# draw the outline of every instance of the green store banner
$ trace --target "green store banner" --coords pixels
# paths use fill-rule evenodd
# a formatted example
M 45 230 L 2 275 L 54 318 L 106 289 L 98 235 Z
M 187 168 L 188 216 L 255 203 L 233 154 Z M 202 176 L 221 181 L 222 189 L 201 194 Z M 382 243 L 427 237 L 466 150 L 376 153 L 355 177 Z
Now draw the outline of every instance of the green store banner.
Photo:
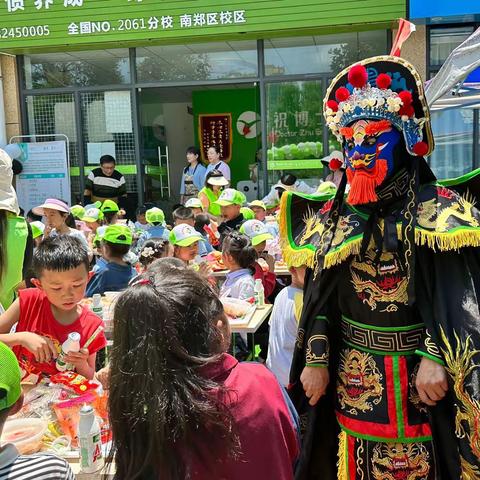
M 273 34 L 303 29 L 319 31 L 325 27 L 334 26 L 348 28 L 353 23 L 388 23 L 397 18 L 405 16 L 406 5 L 404 0 L 393 0 L 381 2 L 374 0 L 319 1 L 315 0 L 244 0 L 240 2 L 229 2 L 214 0 L 0 0 L 0 43 L 2 51 L 16 53 L 59 48 L 64 49 L 113 44 L 126 46 L 153 41 L 157 43 L 194 39 L 198 41 L 233 36 L 238 38 L 267 37 Z

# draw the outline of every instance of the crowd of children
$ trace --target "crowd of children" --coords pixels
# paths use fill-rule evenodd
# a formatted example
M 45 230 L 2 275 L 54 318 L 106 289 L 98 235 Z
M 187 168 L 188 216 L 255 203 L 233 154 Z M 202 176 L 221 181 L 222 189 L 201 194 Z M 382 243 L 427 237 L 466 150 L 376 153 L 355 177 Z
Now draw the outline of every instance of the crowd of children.
M 274 217 L 268 216 L 265 204 L 257 200 L 248 204 L 243 193 L 231 188 L 220 171 L 213 169 L 207 175 L 205 188 L 173 210 L 169 224 L 162 209 L 152 206 L 138 208 L 135 222 L 124 220 L 124 212 L 112 200 L 70 207 L 60 199 L 48 199 L 31 213 L 43 217 L 30 222 L 31 235 L 35 243 L 33 263 L 25 282 L 33 288 L 20 289 L 14 302 L 0 317 L 0 342 L 13 350 L 20 367 L 20 378 L 31 382 L 56 373 L 56 362 L 63 343 L 71 332 L 79 333 L 81 349 L 63 359 L 84 377 L 93 379 L 99 367 L 97 356 L 107 345 L 102 331 L 86 349 L 82 347 L 103 322 L 81 301 L 86 297 L 124 291 L 117 303 L 114 316 L 114 341 L 119 344 L 108 367 L 97 376 L 115 395 L 110 401 L 114 439 L 120 451 L 125 448 L 125 461 L 116 457 L 116 467 L 128 477 L 133 468 L 144 468 L 126 453 L 138 451 L 121 440 L 134 413 L 140 416 L 139 446 L 149 438 L 165 448 L 165 454 L 147 459 L 161 474 L 166 466 L 187 468 L 192 478 L 206 478 L 205 463 L 194 456 L 187 461 L 182 457 L 190 446 L 185 443 L 173 453 L 169 448 L 169 436 L 159 438 L 155 425 L 178 413 L 183 435 L 201 438 L 202 433 L 215 436 L 215 432 L 230 435 L 218 451 L 224 458 L 217 467 L 226 471 L 225 478 L 245 478 L 252 470 L 251 459 L 270 456 L 279 469 L 275 478 L 292 479 L 292 466 L 298 451 L 294 419 L 272 374 L 254 367 L 241 367 L 226 353 L 229 348 L 228 326 L 218 299 L 224 296 L 253 302 L 256 280 L 263 285 L 266 301 L 274 304 L 268 336 L 268 323 L 262 327 L 266 337 L 260 354 L 281 385 L 286 386 L 301 304 L 304 269 L 291 267 L 292 285 L 287 287 L 275 274 L 275 261 L 279 259 L 279 229 Z M 249 432 L 245 425 L 237 425 L 237 429 L 223 428 L 243 417 L 223 397 L 206 404 L 195 403 L 185 418 L 170 405 L 150 426 L 151 415 L 141 415 L 142 402 L 154 395 L 178 395 L 183 400 L 206 389 L 214 388 L 221 377 L 223 388 L 239 388 L 249 374 L 251 385 L 260 396 L 245 409 L 255 411 L 254 403 L 273 405 L 261 418 L 251 419 L 251 426 L 258 431 L 262 423 L 275 419 L 277 434 L 283 438 L 284 451 L 276 454 L 260 434 L 252 441 L 259 447 L 252 449 L 240 440 Z M 155 335 L 140 334 L 151 343 L 157 342 L 158 362 L 142 359 L 142 366 L 149 375 L 157 368 L 169 369 L 168 364 L 178 362 L 186 371 L 170 381 L 159 372 L 144 382 L 150 388 L 143 388 L 135 381 L 130 385 L 129 371 L 136 371 L 134 356 L 142 357 L 126 347 L 137 343 L 120 332 L 142 331 L 126 327 L 130 321 L 159 328 Z M 225 424 L 209 424 L 207 430 L 189 433 L 189 414 L 208 423 L 218 414 Z M 210 267 L 211 254 L 216 260 L 220 256 L 226 271 L 224 283 L 218 285 Z M 217 367 L 205 365 L 195 375 L 187 363 L 203 357 L 216 359 Z M 122 403 L 128 388 L 139 402 L 133 413 Z M 170 392 L 184 374 L 190 377 L 190 386 L 181 385 L 178 392 Z M 236 456 L 240 451 L 249 458 L 245 469 Z M 3 421 L 0 383 L 0 429 Z M 175 347 L 164 339 L 165 334 L 173 339 Z

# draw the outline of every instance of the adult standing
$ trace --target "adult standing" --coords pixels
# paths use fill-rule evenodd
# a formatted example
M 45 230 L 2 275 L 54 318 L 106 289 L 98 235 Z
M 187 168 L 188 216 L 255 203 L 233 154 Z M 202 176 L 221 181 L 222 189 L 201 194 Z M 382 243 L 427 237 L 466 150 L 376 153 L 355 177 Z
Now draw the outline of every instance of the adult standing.
M 205 178 L 213 170 L 219 170 L 228 181 L 230 184 L 231 178 L 231 174 L 230 167 L 221 159 L 219 149 L 215 146 L 210 146 L 207 151 L 207 155 L 209 164 L 206 169 Z
M 199 192 L 203 187 L 206 174 L 206 169 L 200 162 L 200 152 L 197 147 L 191 146 L 186 151 L 186 157 L 188 164 L 183 171 L 180 190 L 181 202 L 183 205 L 189 199 L 197 197 Z
M 127 196 L 126 187 L 126 182 L 124 177 L 116 168 L 116 162 L 114 157 L 110 155 L 103 155 L 100 159 L 100 167 L 92 170 L 87 177 L 85 184 L 85 190 L 84 194 L 86 203 L 92 203 L 98 201 L 104 202 L 107 198 L 120 204 L 122 199 Z
M 12 304 L 15 297 L 15 290 L 22 281 L 23 273 L 27 271 L 30 263 L 33 251 L 33 240 L 32 235 L 24 218 L 19 216 L 20 211 L 16 194 L 12 184 L 13 176 L 12 161 L 6 152 L 0 149 L 0 303 L 5 310 Z

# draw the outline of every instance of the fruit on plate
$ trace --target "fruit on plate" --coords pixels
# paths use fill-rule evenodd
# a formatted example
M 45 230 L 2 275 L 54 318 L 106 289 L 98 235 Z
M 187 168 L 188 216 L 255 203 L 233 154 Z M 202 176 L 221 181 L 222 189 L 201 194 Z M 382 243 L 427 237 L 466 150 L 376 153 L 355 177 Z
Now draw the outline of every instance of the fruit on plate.
M 211 269 L 214 271 L 221 271 L 226 270 L 226 268 L 223 262 L 221 252 L 214 251 L 209 254 L 208 254 L 206 258 L 209 264 Z

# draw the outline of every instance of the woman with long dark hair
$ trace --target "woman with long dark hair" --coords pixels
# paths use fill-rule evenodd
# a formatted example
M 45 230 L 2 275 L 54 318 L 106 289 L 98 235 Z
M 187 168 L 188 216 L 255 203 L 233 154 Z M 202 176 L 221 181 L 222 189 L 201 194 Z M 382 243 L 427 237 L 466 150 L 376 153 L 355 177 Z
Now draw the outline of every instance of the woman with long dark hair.
M 262 364 L 240 363 L 226 353 L 230 337 L 228 322 L 221 303 L 209 285 L 196 273 L 187 269 L 161 268 L 160 260 L 154 271 L 147 272 L 118 298 L 114 311 L 115 326 L 109 378 L 109 408 L 113 437 L 113 455 L 115 460 L 117 480 L 186 480 L 222 479 L 237 480 L 293 479 L 293 464 L 298 452 L 297 435 L 293 416 L 276 379 Z
M 7 309 L 13 302 L 15 298 L 15 292 L 29 268 L 33 251 L 33 240 L 32 235 L 24 218 L 19 216 L 20 211 L 16 194 L 12 184 L 13 176 L 12 161 L 6 152 L 0 149 L 0 304 L 3 309 Z

